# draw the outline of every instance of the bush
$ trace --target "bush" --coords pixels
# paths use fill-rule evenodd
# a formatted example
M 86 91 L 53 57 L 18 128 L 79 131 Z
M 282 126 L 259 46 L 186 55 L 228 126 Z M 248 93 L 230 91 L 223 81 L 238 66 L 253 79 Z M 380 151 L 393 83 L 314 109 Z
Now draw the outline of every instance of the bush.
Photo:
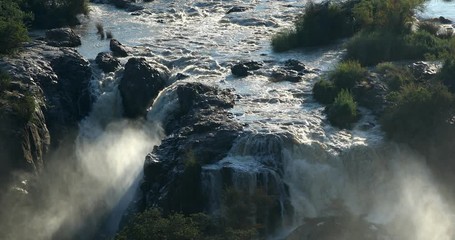
M 322 46 L 340 38 L 352 36 L 359 28 L 356 26 L 351 13 L 351 9 L 358 0 L 350 0 L 343 2 L 334 2 L 328 1 L 320 3 L 315 3 L 311 2 L 306 6 L 304 14 L 300 15 L 294 25 L 294 29 L 281 32 L 272 37 L 272 46 L 275 51 L 284 51 L 292 48 L 299 47 Z
M 420 31 L 424 31 L 429 33 L 433 35 L 437 35 L 437 33 L 439 30 L 439 26 L 436 24 L 432 22 L 428 21 L 422 21 L 418 23 L 418 28 Z
M 365 77 L 366 73 L 366 69 L 361 66 L 359 62 L 355 61 L 347 61 L 339 64 L 334 71 L 332 71 L 329 75 L 330 80 L 332 80 L 338 89 L 345 89 L 349 90 L 354 87 L 356 83 L 362 81 Z
M 195 219 L 199 219 L 191 216 L 187 217 L 181 214 L 173 214 L 167 217 L 162 216 L 159 210 L 155 209 L 151 209 L 136 215 L 129 224 L 124 227 L 117 235 L 115 239 L 121 240 L 125 239 L 146 240 L 160 240 L 164 239 L 175 240 L 189 240 L 200 239 L 202 235 L 201 230 L 202 224 L 195 221 Z
M 447 125 L 447 120 L 452 116 L 454 99 L 453 95 L 448 91 L 446 87 L 439 85 L 427 87 L 412 84 L 403 87 L 401 91 L 390 96 L 391 105 L 384 113 L 381 120 L 383 129 L 390 138 L 396 141 L 407 143 L 413 146 L 432 136 L 432 132 L 436 131 L 440 127 Z
M 29 16 L 19 9 L 19 6 L 16 1 L 8 0 L 2 0 L 0 3 L 0 54 L 6 54 L 12 52 L 24 42 L 28 40 L 28 35 L 26 27 L 23 21 Z
M 325 80 L 320 80 L 314 85 L 312 91 L 314 99 L 319 102 L 325 104 L 329 104 L 333 103 L 334 100 L 338 93 L 338 91 L 333 82 Z
M 415 81 L 415 79 L 411 72 L 408 68 L 402 67 L 397 66 L 389 62 L 385 62 L 387 63 L 381 63 L 376 66 L 376 71 L 384 76 L 383 77 L 383 78 L 386 83 L 388 87 L 391 91 L 398 91 L 402 88 L 401 87 L 407 84 L 411 83 Z
M 354 17 L 358 20 L 365 30 L 370 31 L 378 31 L 382 32 L 386 31 L 395 34 L 399 34 L 408 33 L 410 30 L 410 25 L 407 23 L 411 22 L 417 8 L 421 7 L 426 0 L 363 0 L 354 6 L 353 13 Z
M 388 61 L 411 60 L 419 60 L 429 58 L 439 58 L 445 55 L 450 50 L 449 40 L 441 39 L 425 31 L 418 31 L 418 32 L 405 35 L 397 35 L 390 32 L 369 32 L 363 31 L 352 38 L 346 45 L 347 49 L 346 59 L 357 60 L 364 66 L 374 65 L 378 63 Z
M 332 125 L 341 128 L 351 128 L 352 123 L 354 123 L 358 119 L 357 112 L 357 105 L 354 100 L 352 94 L 348 90 L 342 89 L 338 95 L 335 99 L 334 103 L 328 107 L 328 119 Z
M 448 87 L 449 90 L 453 93 L 455 93 L 455 58 L 449 58 L 447 59 L 446 59 L 443 65 L 443 66 L 438 74 L 438 79 L 442 80 L 443 84 Z
M 71 26 L 79 24 L 79 20 L 77 18 L 78 14 L 88 14 L 88 0 L 52 0 L 48 1 L 36 0 L 24 0 L 22 6 L 23 11 L 28 12 L 32 12 L 34 15 L 34 19 L 31 23 L 33 27 L 40 28 L 52 28 L 66 26 Z

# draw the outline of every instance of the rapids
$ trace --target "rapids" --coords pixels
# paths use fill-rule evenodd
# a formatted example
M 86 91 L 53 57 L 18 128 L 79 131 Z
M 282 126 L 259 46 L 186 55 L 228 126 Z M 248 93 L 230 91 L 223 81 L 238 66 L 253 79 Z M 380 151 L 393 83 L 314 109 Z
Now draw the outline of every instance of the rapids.
M 366 109 L 361 109 L 362 118 L 352 131 L 340 130 L 329 125 L 323 113 L 324 107 L 311 98 L 311 87 L 319 75 L 330 69 L 341 59 L 343 52 L 342 42 L 324 48 L 288 51 L 284 53 L 273 53 L 269 41 L 271 35 L 285 27 L 289 27 L 296 14 L 304 9 L 305 1 L 292 0 L 280 1 L 259 0 L 251 1 L 230 0 L 220 1 L 170 1 L 162 0 L 147 4 L 141 4 L 145 9 L 133 14 L 107 5 L 92 4 L 90 18 L 77 30 L 82 36 L 82 46 L 78 49 L 81 54 L 92 60 L 98 52 L 108 51 L 108 41 L 99 40 L 94 25 L 99 22 L 121 42 L 133 48 L 133 55 L 144 57 L 167 66 L 174 74 L 181 73 L 190 76 L 185 81 L 196 81 L 224 88 L 233 88 L 239 97 L 232 112 L 254 135 L 238 139 L 228 156 L 219 163 L 203 166 L 202 185 L 207 190 L 210 203 L 207 209 L 213 213 L 219 212 L 222 187 L 221 168 L 229 165 L 233 170 L 233 187 L 252 193 L 257 185 L 271 186 L 279 193 L 283 220 L 282 231 L 269 237 L 274 239 L 302 223 L 304 217 L 315 217 L 335 215 L 340 211 L 340 206 L 357 215 L 365 216 L 370 221 L 385 225 L 389 231 L 400 239 L 451 239 L 454 216 L 449 204 L 441 195 L 420 157 L 407 150 L 386 142 L 375 117 Z M 318 74 L 306 74 L 304 81 L 298 83 L 272 82 L 266 77 L 267 73 L 280 66 L 288 59 L 296 59 L 311 67 L 319 70 Z M 172 91 L 165 91 L 158 98 L 148 116 L 150 120 L 160 122 L 175 103 Z M 454 2 L 433 0 L 420 15 L 426 17 L 438 17 L 442 15 L 455 21 Z M 261 61 L 265 66 L 258 73 L 239 79 L 231 75 L 230 68 L 235 62 L 248 60 Z M 242 6 L 248 9 L 244 12 L 226 13 L 232 6 Z M 109 76 L 100 75 L 100 79 L 94 79 L 95 85 L 102 85 Z M 271 162 L 282 164 L 281 166 L 270 166 Z M 284 221 L 287 215 L 292 216 L 291 220 Z M 286 204 L 291 204 L 291 211 Z
M 220 170 L 227 165 L 233 169 L 233 186 L 251 194 L 259 184 L 270 188 L 280 196 L 282 222 L 279 231 L 269 235 L 270 240 L 280 238 L 303 222 L 304 218 L 336 215 L 343 209 L 383 225 L 399 239 L 412 240 L 446 240 L 453 239 L 455 217 L 450 202 L 443 197 L 421 158 L 410 151 L 386 142 L 375 117 L 366 109 L 361 109 L 363 117 L 353 130 L 340 130 L 329 125 L 323 112 L 325 107 L 312 100 L 311 89 L 316 79 L 340 60 L 344 52 L 342 42 L 323 48 L 288 51 L 280 54 L 272 52 L 269 41 L 271 36 L 284 27 L 289 27 L 296 14 L 303 11 L 306 1 L 296 0 L 156 0 L 150 3 L 139 3 L 144 9 L 132 14 L 109 5 L 91 4 L 90 17 L 76 30 L 82 37 L 82 46 L 77 49 L 86 59 L 94 59 L 98 53 L 109 49 L 109 42 L 97 38 L 95 24 L 100 23 L 122 43 L 133 48 L 132 54 L 158 62 L 170 69 L 173 74 L 182 73 L 189 76 L 185 81 L 195 81 L 224 88 L 233 88 L 238 97 L 232 112 L 251 134 L 238 139 L 226 158 L 217 163 L 203 166 L 202 185 L 207 191 L 210 204 L 207 208 L 213 213 L 219 210 L 222 188 Z M 118 73 L 103 74 L 94 68 L 96 74 L 92 81 L 92 89 L 97 100 L 90 115 L 81 122 L 74 155 L 75 169 L 56 165 L 58 174 L 53 175 L 59 184 L 49 183 L 49 194 L 43 197 L 45 204 L 40 211 L 26 209 L 29 231 L 22 234 L 19 224 L 12 239 L 66 239 L 74 232 L 87 230 L 85 225 L 102 218 L 105 224 L 95 223 L 98 233 L 106 237 L 113 236 L 126 209 L 137 189 L 145 157 L 164 136 L 160 124 L 175 107 L 176 99 L 170 87 L 159 95 L 149 113 L 147 121 L 128 121 L 121 118 L 122 108 L 117 86 Z M 297 59 L 312 68 L 318 69 L 317 73 L 305 75 L 305 80 L 297 83 L 272 82 L 266 77 L 272 70 L 281 66 L 287 59 Z M 444 16 L 455 21 L 455 2 L 432 0 L 422 15 L 428 17 Z M 245 59 L 263 62 L 263 68 L 255 74 L 242 78 L 232 77 L 229 66 Z M 245 6 L 247 11 L 225 14 L 233 6 Z M 110 212 L 108 216 L 101 210 L 102 216 L 92 217 L 98 207 Z M 86 235 L 80 233 L 75 236 L 85 240 Z

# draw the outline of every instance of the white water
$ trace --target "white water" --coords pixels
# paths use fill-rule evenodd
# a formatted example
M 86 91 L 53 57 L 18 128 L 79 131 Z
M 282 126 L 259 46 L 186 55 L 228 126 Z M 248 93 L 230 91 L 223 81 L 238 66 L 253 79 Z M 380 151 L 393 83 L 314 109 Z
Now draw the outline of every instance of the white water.
M 288 26 L 296 13 L 302 11 L 305 1 L 290 0 L 282 1 L 257 0 L 253 1 L 175 1 L 157 0 L 147 6 L 145 13 L 136 17 L 107 5 L 92 5 L 91 18 L 79 31 L 83 36 L 83 45 L 79 50 L 85 57 L 93 59 L 99 51 L 108 51 L 108 42 L 97 39 L 94 23 L 101 22 L 121 42 L 134 48 L 134 54 L 158 61 L 177 72 L 190 75 L 189 81 L 197 81 L 232 89 L 241 97 L 232 111 L 240 122 L 248 124 L 247 130 L 260 134 L 265 134 L 266 138 L 240 139 L 227 157 L 218 164 L 203 167 L 214 209 L 220 205 L 221 186 L 217 171 L 223 166 L 230 165 L 236 174 L 234 186 L 252 191 L 257 185 L 258 180 L 274 182 L 281 195 L 286 195 L 280 184 L 285 183 L 289 186 L 290 199 L 295 212 L 294 227 L 303 221 L 303 217 L 323 216 L 337 214 L 340 202 L 355 214 L 365 214 L 369 220 L 384 224 L 400 239 L 437 240 L 452 239 L 453 220 L 451 203 L 445 201 L 420 157 L 393 147 L 381 148 L 383 137 L 375 119 L 365 109 L 363 118 L 353 131 L 339 130 L 328 125 L 323 113 L 323 107 L 312 100 L 310 89 L 317 75 L 310 75 L 302 83 L 272 83 L 262 73 L 237 80 L 230 75 L 229 66 L 239 60 L 264 61 L 266 73 L 291 57 L 313 67 L 328 71 L 342 56 L 341 44 L 320 49 L 291 51 L 281 54 L 272 53 L 268 38 L 282 27 Z M 101 75 L 100 82 L 94 81 L 94 91 L 100 96 L 90 116 L 81 122 L 74 161 L 76 166 L 55 165 L 55 182 L 50 179 L 43 197 L 45 203 L 40 210 L 22 209 L 27 220 L 11 229 L 10 239 L 38 239 L 65 238 L 64 231 L 75 232 L 93 223 L 87 220 L 115 208 L 105 233 L 112 234 L 129 199 L 123 195 L 136 187 L 145 156 L 164 137 L 159 125 L 174 107 L 176 99 L 171 90 L 163 92 L 149 113 L 149 121 L 133 122 L 120 118 L 122 112 L 114 75 Z M 453 3 L 430 1 L 427 15 L 433 17 L 443 15 L 454 20 Z M 249 10 L 243 13 L 224 14 L 233 5 L 248 6 Z M 273 166 L 277 158 L 281 159 L 283 172 L 278 174 L 280 166 Z M 282 134 L 293 137 L 280 143 Z M 362 127 L 371 123 L 376 125 L 366 130 Z M 278 141 L 269 140 L 278 135 Z
M 217 211 L 220 205 L 223 185 L 220 170 L 227 166 L 232 169 L 236 178 L 233 185 L 250 193 L 262 182 L 273 181 L 282 196 L 286 195 L 281 184 L 286 183 L 289 187 L 289 194 L 295 213 L 293 222 L 295 227 L 306 217 L 336 215 L 343 206 L 356 215 L 364 215 L 371 221 L 382 224 L 398 239 L 451 239 L 453 226 L 451 203 L 442 198 L 441 194 L 422 160 L 414 154 L 384 143 L 383 135 L 375 118 L 366 109 L 361 109 L 363 117 L 352 131 L 340 130 L 330 126 L 324 116 L 323 107 L 311 98 L 311 88 L 317 75 L 309 75 L 302 83 L 271 83 L 265 75 L 290 57 L 299 60 L 309 66 L 326 71 L 339 61 L 343 53 L 341 43 L 321 49 L 297 50 L 279 54 L 271 52 L 269 37 L 281 28 L 288 26 L 295 15 L 303 10 L 305 1 L 234 1 L 168 1 L 162 0 L 146 5 L 145 13 L 139 16 L 133 16 L 109 6 L 93 5 L 92 18 L 86 27 L 83 45 L 80 50 L 83 55 L 93 59 L 98 52 L 108 50 L 108 42 L 97 41 L 93 22 L 102 22 L 121 42 L 134 47 L 134 55 L 144 56 L 164 64 L 175 71 L 190 75 L 189 81 L 197 81 L 225 88 L 233 88 L 240 97 L 232 111 L 238 120 L 247 125 L 247 130 L 260 135 L 264 134 L 265 138 L 240 139 L 227 157 L 218 163 L 203 167 L 204 186 L 207 190 L 211 203 L 210 210 Z M 230 64 L 240 60 L 264 61 L 263 72 L 240 79 L 232 78 L 229 70 Z M 444 16 L 455 21 L 453 2 L 429 1 L 422 16 L 430 17 Z M 162 94 L 158 102 L 170 102 L 169 111 L 174 108 L 176 98 L 171 90 Z M 165 120 L 167 113 L 154 107 L 149 114 L 149 119 Z M 233 5 L 245 6 L 250 9 L 242 13 L 224 14 Z M 266 140 L 290 135 L 292 140 Z M 277 162 L 282 162 L 283 166 L 272 166 Z

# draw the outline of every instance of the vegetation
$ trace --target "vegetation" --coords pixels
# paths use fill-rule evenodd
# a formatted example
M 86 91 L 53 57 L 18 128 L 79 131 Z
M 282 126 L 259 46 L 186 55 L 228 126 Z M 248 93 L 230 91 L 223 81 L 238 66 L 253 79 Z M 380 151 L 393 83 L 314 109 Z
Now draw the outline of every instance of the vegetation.
M 450 57 L 446 59 L 441 70 L 438 75 L 438 79 L 442 80 L 443 84 L 447 86 L 452 93 L 455 93 L 455 54 L 454 57 Z
M 0 54 L 4 54 L 13 52 L 15 48 L 19 47 L 21 43 L 27 41 L 28 37 L 27 29 L 24 22 L 29 16 L 22 11 L 21 10 L 17 2 L 13 0 L 2 0 L 0 3 Z
M 314 86 L 312 90 L 314 99 L 317 101 L 324 104 L 330 104 L 334 101 L 336 96 L 337 96 L 338 91 L 332 81 L 324 80 L 325 79 L 318 81 Z
M 305 47 L 325 45 L 341 38 L 348 37 L 355 33 L 359 28 L 354 21 L 354 19 L 350 10 L 358 0 L 351 0 L 344 3 L 340 2 L 328 1 L 320 3 L 315 3 L 311 2 L 306 6 L 304 14 L 298 17 L 298 18 L 294 24 L 294 28 L 289 30 L 285 30 L 272 37 L 272 46 L 275 51 L 283 51 L 298 47 Z
M 389 62 L 383 62 L 385 63 L 381 63 L 376 66 L 376 71 L 380 74 L 381 74 L 389 89 L 389 90 L 394 91 L 399 91 L 402 87 L 415 81 L 417 80 L 415 78 L 408 68 L 404 67 L 400 67 L 396 65 Z
M 339 89 L 345 89 L 349 90 L 353 88 L 357 82 L 359 82 L 365 77 L 366 73 L 366 69 L 361 66 L 359 62 L 355 61 L 347 61 L 341 63 L 337 66 L 335 70 L 330 73 L 329 78 L 334 82 L 335 86 Z
M 350 128 L 352 124 L 358 119 L 357 112 L 357 105 L 351 93 L 347 89 L 342 89 L 338 95 L 335 99 L 334 103 L 328 107 L 328 119 L 332 125 L 341 128 Z
M 29 40 L 28 36 L 27 27 L 28 26 L 36 28 L 51 28 L 78 24 L 79 22 L 76 16 L 79 14 L 84 14 L 88 13 L 88 7 L 87 0 L 52 0 L 48 1 L 34 0 L 2 0 L 0 3 L 0 54 L 9 54 L 15 51 L 16 48 L 20 47 L 22 43 Z
M 26 123 L 31 119 L 36 107 L 35 98 L 34 100 L 33 96 L 26 92 L 24 93 L 18 91 L 12 87 L 11 80 L 10 76 L 4 72 L 0 70 L 0 114 L 5 114 L 5 111 L 11 112 L 11 113 L 16 115 L 21 123 Z
M 449 118 L 453 115 L 454 101 L 454 96 L 448 91 L 446 87 L 439 84 L 427 87 L 415 84 L 408 84 L 399 91 L 390 95 L 391 105 L 382 116 L 382 125 L 383 129 L 390 138 L 399 142 L 403 142 L 415 147 L 419 143 L 431 137 L 433 132 L 442 127 L 447 125 Z

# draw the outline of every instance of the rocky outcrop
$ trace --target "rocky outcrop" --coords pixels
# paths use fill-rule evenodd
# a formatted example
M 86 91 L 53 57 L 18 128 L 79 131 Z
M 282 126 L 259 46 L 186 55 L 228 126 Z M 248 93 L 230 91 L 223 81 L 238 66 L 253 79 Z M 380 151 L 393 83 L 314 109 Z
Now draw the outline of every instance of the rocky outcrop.
M 119 84 L 119 90 L 121 95 L 124 108 L 124 116 L 131 118 L 136 118 L 141 116 L 145 116 L 147 108 L 150 107 L 159 92 L 166 86 L 166 82 L 170 75 L 164 70 L 154 66 L 149 63 L 143 58 L 130 58 L 126 64 L 123 76 Z
M 101 70 L 106 73 L 116 71 L 120 66 L 121 65 L 119 60 L 113 56 L 113 54 L 109 52 L 100 52 L 95 59 L 95 61 Z
M 365 81 L 359 82 L 353 87 L 352 92 L 355 98 L 359 105 L 368 108 L 376 115 L 381 115 L 384 110 L 388 105 L 387 98 L 388 92 L 389 94 L 389 89 L 385 83 L 379 79 L 377 75 L 372 73 Z
M 110 49 L 113 53 L 115 55 L 113 56 L 124 57 L 128 56 L 128 52 L 129 52 L 128 48 L 121 44 L 118 40 L 114 39 L 111 39 L 110 42 Z
M 92 73 L 88 62 L 79 55 L 75 49 L 67 48 L 57 48 L 46 45 L 45 42 L 36 41 L 25 47 L 23 52 L 13 56 L 3 58 L 0 62 L 0 68 L 8 73 L 12 80 L 2 98 L 1 115 L 1 122 L 0 139 L 6 142 L 1 146 L 11 146 L 2 151 L 1 164 L 10 166 L 12 168 L 1 168 L 8 173 L 12 170 L 25 170 L 37 173 L 43 166 L 44 157 L 50 146 L 56 147 L 62 139 L 77 129 L 77 122 L 89 113 L 92 102 L 89 87 L 89 83 Z
M 45 36 L 46 41 L 48 45 L 58 47 L 76 47 L 81 45 L 81 40 L 80 38 L 72 29 L 68 28 L 61 28 L 59 29 L 53 29 L 46 31 Z
M 242 127 L 227 110 L 234 105 L 234 96 L 230 90 L 222 90 L 198 83 L 187 83 L 179 84 L 168 90 L 173 97 L 176 106 L 163 123 L 165 129 L 169 136 L 163 140 L 160 146 L 155 148 L 146 158 L 144 169 L 144 180 L 141 186 L 143 196 L 141 201 L 143 207 L 160 206 L 166 211 L 173 211 L 189 213 L 202 211 L 207 205 L 204 201 L 201 186 L 201 165 L 217 162 L 226 156 L 234 141 L 242 131 Z
M 372 223 L 370 223 L 365 220 L 358 217 L 348 216 L 344 216 L 342 217 L 327 217 L 311 218 L 305 219 L 305 223 L 292 232 L 289 236 L 284 239 L 289 240 L 347 240 L 358 239 L 367 240 L 390 240 L 392 239 L 388 233 L 380 226 Z

